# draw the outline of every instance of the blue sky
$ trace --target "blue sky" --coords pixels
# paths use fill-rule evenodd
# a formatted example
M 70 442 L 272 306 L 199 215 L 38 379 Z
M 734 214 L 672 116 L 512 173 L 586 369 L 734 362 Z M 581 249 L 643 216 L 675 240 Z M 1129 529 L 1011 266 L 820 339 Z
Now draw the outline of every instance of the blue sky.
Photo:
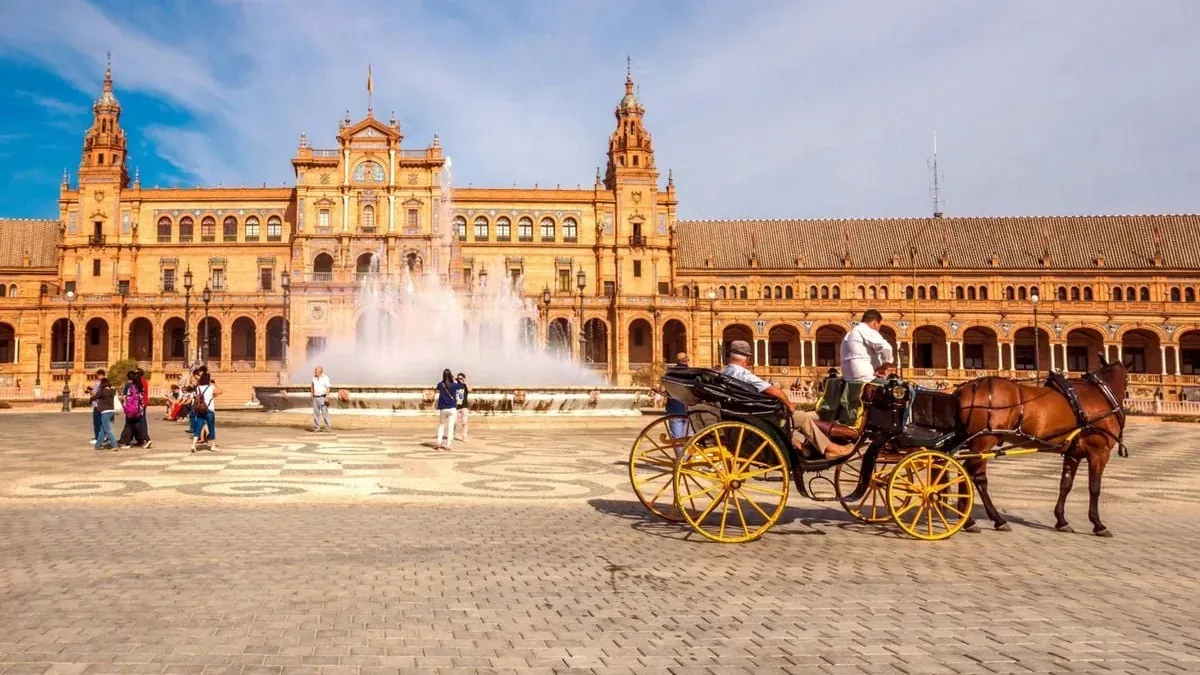
M 1185 0 L 1138 3 L 1109 0 L 975 2 L 901 1 L 893 2 L 545 0 L 476 1 L 170 0 L 0 0 L 0 211 L 0 217 L 53 217 L 63 167 L 74 173 L 108 50 L 112 50 L 117 94 L 143 185 L 284 185 L 293 180 L 289 162 L 302 130 L 316 147 L 333 147 L 338 119 L 364 116 L 366 64 L 373 66 L 376 116 L 397 112 L 410 148 L 424 147 L 438 131 L 459 185 L 590 185 L 604 154 L 630 53 L 661 170 L 674 169 L 684 218 L 797 218 L 924 215 L 931 211 L 926 164 L 937 131 L 947 215 L 1197 212 L 1200 181 L 1200 3 Z

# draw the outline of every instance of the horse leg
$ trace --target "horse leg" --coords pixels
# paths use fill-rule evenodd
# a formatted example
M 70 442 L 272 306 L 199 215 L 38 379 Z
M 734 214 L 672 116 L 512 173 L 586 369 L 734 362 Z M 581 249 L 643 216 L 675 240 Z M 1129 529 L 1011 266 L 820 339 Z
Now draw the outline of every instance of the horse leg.
M 979 462 L 980 466 L 979 470 L 973 474 L 973 481 L 989 518 L 993 521 L 994 529 L 1006 532 L 1011 531 L 1011 527 L 995 507 L 991 499 L 988 489 L 988 480 L 986 472 L 986 460 L 974 460 Z
M 1065 505 L 1067 497 L 1072 487 L 1076 472 L 1081 458 L 1064 453 L 1060 485 L 1060 493 L 1054 511 L 1056 520 L 1055 529 L 1061 532 L 1074 533 L 1065 516 Z
M 976 481 L 976 474 L 983 469 L 984 463 L 977 460 L 968 460 L 964 462 L 964 467 L 973 483 Z M 966 522 L 964 523 L 963 530 L 969 533 L 978 533 L 981 531 L 971 512 L 966 513 Z M 960 507 L 963 506 L 960 500 Z
M 1089 451 L 1087 456 L 1089 480 L 1089 519 L 1093 526 L 1093 531 L 1097 536 L 1106 537 L 1113 537 L 1112 533 L 1103 524 L 1100 519 L 1098 506 L 1101 489 L 1102 475 L 1112 450 L 1106 446 L 1102 449 L 1097 449 L 1093 446 Z

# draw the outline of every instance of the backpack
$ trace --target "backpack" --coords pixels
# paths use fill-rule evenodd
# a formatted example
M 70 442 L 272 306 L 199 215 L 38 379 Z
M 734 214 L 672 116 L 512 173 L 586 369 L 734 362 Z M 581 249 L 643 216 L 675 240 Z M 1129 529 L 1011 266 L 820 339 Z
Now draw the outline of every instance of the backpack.
M 196 416 L 207 416 L 209 409 L 205 400 L 204 391 L 208 387 L 197 387 L 194 392 L 193 411 Z
M 123 402 L 123 409 L 124 415 L 128 418 L 136 418 L 142 416 L 142 409 L 141 394 L 137 389 L 133 389 Z

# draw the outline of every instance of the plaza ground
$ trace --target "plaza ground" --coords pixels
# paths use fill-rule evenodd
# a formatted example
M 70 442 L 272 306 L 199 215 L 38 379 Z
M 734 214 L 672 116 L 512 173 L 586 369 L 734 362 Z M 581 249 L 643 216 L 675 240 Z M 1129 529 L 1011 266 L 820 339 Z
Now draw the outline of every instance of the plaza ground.
M 646 514 L 628 488 L 625 461 L 636 427 L 579 430 L 563 426 L 483 430 L 448 454 L 424 446 L 432 434 L 388 429 L 316 435 L 285 428 L 220 428 L 222 453 L 190 454 L 181 426 L 153 423 L 154 449 L 96 454 L 87 443 L 91 423 L 85 413 L 0 415 L 0 673 L 373 673 L 377 672 L 852 673 L 1200 672 L 1200 500 L 1199 427 L 1167 424 L 1130 426 L 1131 457 L 1110 463 L 1101 508 L 1115 539 L 1091 537 L 1086 517 L 1086 477 L 1081 474 L 1067 512 L 1079 535 L 1051 531 L 1058 462 L 1045 456 L 993 462 L 991 491 L 1015 527 L 931 543 L 906 540 L 893 529 L 855 524 L 835 505 L 816 505 L 794 496 L 782 522 L 759 542 L 716 545 Z

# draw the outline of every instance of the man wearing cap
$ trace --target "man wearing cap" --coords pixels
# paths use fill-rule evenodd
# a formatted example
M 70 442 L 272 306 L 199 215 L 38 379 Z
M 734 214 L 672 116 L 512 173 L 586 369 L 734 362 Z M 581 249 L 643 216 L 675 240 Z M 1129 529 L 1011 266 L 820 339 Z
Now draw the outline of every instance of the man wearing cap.
M 840 347 L 842 379 L 847 382 L 869 382 L 877 378 L 886 377 L 892 365 L 893 351 L 891 346 L 879 331 L 882 323 L 881 313 L 873 309 L 869 309 L 862 314 L 861 322 L 856 325 L 844 337 Z
M 785 393 L 758 377 L 747 368 L 750 358 L 753 354 L 751 346 L 747 341 L 736 340 L 730 343 L 728 363 L 722 371 L 722 374 L 753 386 L 757 391 L 774 397 L 781 401 L 790 413 L 793 424 L 793 443 L 800 448 L 806 443 L 814 447 L 827 458 L 833 459 L 845 456 L 854 450 L 852 446 L 833 443 L 815 424 L 818 418 L 815 412 L 798 411 Z

